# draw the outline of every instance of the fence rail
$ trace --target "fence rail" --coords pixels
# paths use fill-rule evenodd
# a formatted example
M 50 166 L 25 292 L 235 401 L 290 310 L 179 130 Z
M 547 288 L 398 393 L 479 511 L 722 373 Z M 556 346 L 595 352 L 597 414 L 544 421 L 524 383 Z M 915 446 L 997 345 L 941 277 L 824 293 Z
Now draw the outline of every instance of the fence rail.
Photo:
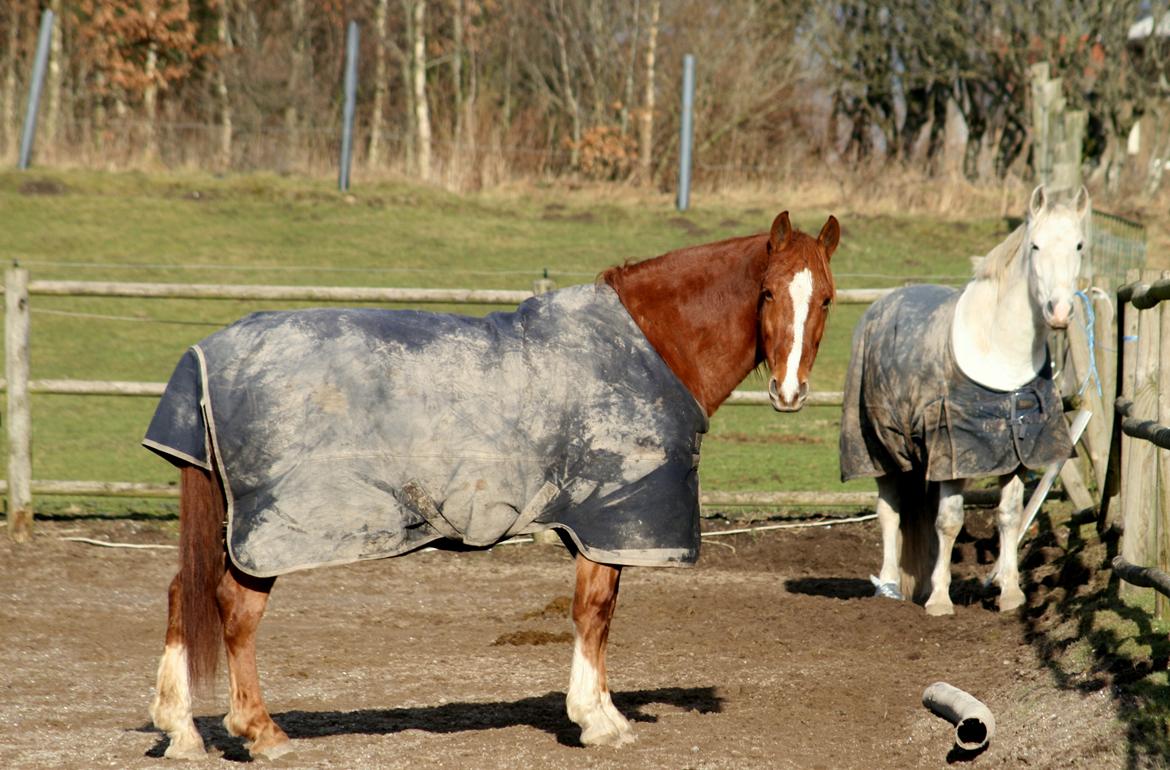
M 32 529 L 32 495 L 120 496 L 166 498 L 179 494 L 175 485 L 104 481 L 34 480 L 31 474 L 31 420 L 28 397 L 33 394 L 151 397 L 162 396 L 166 383 L 62 379 L 31 379 L 28 372 L 29 296 L 74 296 L 97 297 L 433 304 L 516 305 L 539 291 L 499 290 L 342 287 L 29 280 L 27 269 L 8 269 L 4 287 L 6 299 L 6 377 L 0 380 L 0 389 L 8 393 L 9 480 L 0 482 L 0 494 L 8 495 L 9 534 L 18 540 L 27 539 Z M 702 497 L 703 504 L 715 506 L 874 506 L 875 493 L 799 492 L 705 492 Z M 837 292 L 838 304 L 869 304 L 892 289 L 844 289 Z M 726 403 L 738 406 L 771 406 L 766 392 L 735 391 Z M 839 391 L 811 392 L 805 404 L 812 406 L 841 406 L 843 394 Z
M 6 275 L 6 379 L 0 379 L 0 388 L 8 393 L 9 481 L 0 481 L 0 494 L 8 494 L 9 535 L 21 539 L 31 531 L 33 495 L 120 496 L 169 499 L 178 496 L 177 485 L 111 481 L 39 480 L 31 479 L 29 394 L 48 394 L 102 396 L 159 397 L 166 383 L 62 379 L 30 379 L 28 370 L 29 296 L 63 296 L 347 302 L 517 305 L 535 292 L 506 290 L 384 288 L 64 281 L 30 281 L 25 269 L 13 268 Z M 873 507 L 877 497 L 875 492 L 741 492 L 705 491 L 701 498 L 703 505 L 769 507 L 798 506 L 830 506 Z M 888 293 L 891 289 L 840 289 L 836 300 L 843 304 L 868 304 Z M 726 402 L 732 406 L 771 406 L 769 396 L 765 392 L 736 390 Z M 808 394 L 807 406 L 841 406 L 842 391 L 819 391 Z M 965 495 L 970 504 L 994 504 L 995 490 L 972 490 Z M 1164 290 L 1158 287 L 1126 287 L 1139 302 Z M 1073 480 L 1065 479 L 1067 489 Z
M 28 295 L 145 298 L 256 300 L 451 304 L 516 305 L 533 296 L 533 292 L 521 290 L 433 289 L 382 287 L 329 287 L 258 285 L 59 281 L 30 281 L 27 285 Z M 838 289 L 836 300 L 839 304 L 870 304 L 891 291 L 887 288 Z

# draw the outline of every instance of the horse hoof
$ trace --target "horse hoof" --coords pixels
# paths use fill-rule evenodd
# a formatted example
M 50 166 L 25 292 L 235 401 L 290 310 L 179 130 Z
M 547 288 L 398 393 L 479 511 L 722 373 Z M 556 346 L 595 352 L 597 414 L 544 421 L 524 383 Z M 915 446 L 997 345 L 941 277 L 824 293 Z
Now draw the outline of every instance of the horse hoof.
M 287 739 L 281 742 L 265 746 L 252 745 L 247 747 L 250 754 L 253 760 L 262 760 L 268 762 L 274 762 L 289 754 L 294 750 L 291 741 Z
M 1021 592 L 1019 595 L 1007 595 L 1001 594 L 997 601 L 998 611 L 1002 613 L 1014 611 L 1020 607 L 1025 603 L 1025 598 Z
M 954 615 L 954 610 L 953 603 L 948 602 L 928 602 L 925 606 L 926 613 L 931 616 L 937 616 Z
M 583 730 L 580 739 L 582 744 L 586 746 L 604 746 L 619 747 L 636 741 L 636 734 L 631 730 L 623 731 L 612 726 L 605 726 Z
M 190 743 L 184 744 L 172 741 L 164 753 L 165 758 L 174 760 L 193 761 L 202 761 L 207 759 L 208 755 L 202 743 L 195 745 Z
M 871 575 L 870 580 L 875 588 L 874 597 L 878 597 L 904 601 L 904 597 L 899 588 L 898 584 L 894 582 L 883 582 L 875 576 Z

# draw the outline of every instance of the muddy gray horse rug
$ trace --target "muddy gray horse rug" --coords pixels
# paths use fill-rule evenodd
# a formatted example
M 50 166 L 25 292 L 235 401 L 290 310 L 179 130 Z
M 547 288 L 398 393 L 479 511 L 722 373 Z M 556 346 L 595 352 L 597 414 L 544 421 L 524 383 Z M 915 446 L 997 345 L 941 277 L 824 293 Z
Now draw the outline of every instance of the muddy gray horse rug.
M 176 366 L 143 443 L 171 461 L 217 470 L 228 491 L 227 543 L 232 561 L 249 573 L 263 578 L 301 569 L 398 555 L 437 540 L 485 547 L 509 536 L 554 527 L 566 533 L 589 559 L 617 565 L 693 564 L 699 552 L 697 464 L 700 438 L 709 426 L 704 411 L 645 338 L 612 289 L 603 284 L 569 288 L 530 299 L 513 311 L 479 318 L 411 311 L 328 309 L 254 314 L 194 345 Z
M 1059 396 L 1047 363 L 1033 380 L 1012 391 L 994 390 L 972 380 L 956 364 L 951 343 L 952 322 L 960 291 L 945 287 L 922 284 L 895 290 L 869 307 L 853 336 L 851 365 L 846 378 L 839 448 L 842 480 L 914 471 L 924 474 L 926 481 L 956 480 L 1011 473 L 1020 466 L 1039 471 L 1070 456 L 1072 447 Z

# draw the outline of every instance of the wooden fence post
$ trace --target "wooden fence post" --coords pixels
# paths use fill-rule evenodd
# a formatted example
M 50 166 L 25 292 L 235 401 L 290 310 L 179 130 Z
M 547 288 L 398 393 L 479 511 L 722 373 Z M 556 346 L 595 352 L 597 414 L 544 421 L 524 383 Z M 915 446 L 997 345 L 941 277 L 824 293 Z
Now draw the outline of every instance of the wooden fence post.
M 1077 306 L 1078 315 L 1070 325 L 1067 334 L 1068 349 L 1075 381 L 1073 385 L 1079 392 L 1081 407 L 1092 411 L 1092 417 L 1082 437 L 1081 445 L 1088 472 L 1084 478 L 1093 484 L 1094 491 L 1087 503 L 1073 501 L 1081 508 L 1103 503 L 1106 496 L 1104 484 L 1109 455 L 1115 394 L 1112 390 L 1113 377 L 1109 377 L 1111 367 L 1116 367 L 1116 357 L 1113 352 L 1114 338 L 1112 304 L 1100 294 L 1108 287 L 1108 278 L 1096 275 L 1090 287 L 1086 288 L 1087 307 Z M 1070 482 L 1076 482 L 1068 472 L 1077 469 L 1073 463 L 1066 463 L 1060 476 L 1071 496 Z M 1093 343 L 1090 348 L 1090 335 Z
M 1134 378 L 1136 367 L 1138 332 L 1138 309 L 1128 303 L 1117 300 L 1118 324 L 1117 346 L 1120 365 L 1119 379 L 1117 383 L 1117 396 L 1129 399 L 1134 397 Z M 1132 447 L 1136 440 L 1120 432 L 1120 421 L 1114 415 L 1114 442 L 1112 451 L 1117 451 L 1119 478 L 1117 493 L 1117 513 L 1113 518 L 1125 529 L 1136 515 L 1132 510 L 1136 505 L 1139 498 L 1138 490 L 1132 489 L 1133 467 Z M 1140 279 L 1140 270 L 1132 269 L 1127 272 L 1125 285 L 1133 283 Z M 1123 585 L 1118 588 L 1121 596 L 1133 596 L 1136 590 Z M 1121 547 L 1124 553 L 1130 539 L 1123 535 Z
M 1170 450 L 1155 448 L 1156 468 L 1153 480 L 1157 495 L 1149 495 L 1157 501 L 1155 507 L 1156 523 L 1155 527 L 1156 537 L 1154 552 L 1157 568 L 1165 573 L 1170 567 Z M 1154 417 L 1160 425 L 1170 425 L 1170 363 L 1166 360 L 1170 352 L 1170 302 L 1160 301 L 1156 307 L 1159 317 L 1160 330 L 1157 357 L 1157 375 L 1156 385 L 1157 405 Z M 1155 592 L 1155 613 L 1158 618 L 1166 618 L 1170 611 L 1170 601 L 1164 593 Z M 1161 279 L 1170 278 L 1170 271 L 1162 271 Z
M 1066 356 L 1058 356 L 1058 360 L 1067 360 L 1066 372 L 1063 376 L 1064 386 L 1079 400 L 1079 409 L 1088 409 L 1093 416 L 1075 449 L 1077 457 L 1063 464 L 1060 471 L 1060 479 L 1067 495 L 1077 509 L 1093 508 L 1100 498 L 1099 486 L 1095 494 L 1089 493 L 1084 479 L 1095 480 L 1095 468 L 1102 464 L 1104 451 L 1094 431 L 1103 407 L 1092 377 L 1092 368 L 1090 364 L 1093 354 L 1089 347 L 1089 331 L 1087 327 L 1092 301 L 1090 296 L 1086 307 L 1076 306 L 1073 319 L 1064 336 Z
M 1115 288 L 1109 276 L 1094 276 L 1093 286 L 1102 289 L 1092 296 L 1095 319 L 1094 337 L 1098 379 L 1102 388 L 1101 414 L 1093 416 L 1097 426 L 1090 425 L 1090 429 L 1097 431 L 1095 440 L 1102 449 L 1102 460 L 1099 467 L 1095 468 L 1095 480 L 1099 494 L 1099 501 L 1104 502 L 1105 497 L 1116 491 L 1105 488 L 1110 449 L 1109 445 L 1112 439 L 1115 414 L 1114 404 L 1117 393 L 1118 366 L 1117 331 L 1120 315 L 1116 306 Z
M 1149 488 L 1156 484 L 1157 462 L 1157 448 L 1147 441 L 1129 438 L 1127 448 L 1124 443 L 1122 457 L 1124 481 L 1122 555 L 1129 562 L 1140 565 L 1147 565 L 1158 554 L 1154 544 L 1156 536 L 1156 491 Z M 1142 419 L 1151 419 L 1156 413 L 1158 399 L 1156 391 L 1157 381 L 1160 324 L 1157 309 L 1139 311 L 1129 304 L 1126 308 L 1127 319 L 1131 313 L 1137 316 L 1136 323 L 1137 338 L 1133 345 L 1133 367 L 1126 366 L 1134 415 Z M 1142 271 L 1140 278 L 1143 282 L 1154 282 L 1158 274 L 1153 271 Z M 1127 588 L 1122 594 L 1136 595 L 1141 589 Z M 1128 365 L 1129 351 L 1127 347 L 1126 360 Z M 1127 320 L 1126 326 L 1130 329 L 1131 323 Z
M 5 333 L 7 392 L 8 478 L 8 504 L 7 519 L 10 538 L 17 542 L 26 542 L 31 538 L 33 519 L 31 493 L 31 421 L 29 395 L 29 311 L 27 270 L 15 266 L 7 269 L 5 280 L 6 312 Z

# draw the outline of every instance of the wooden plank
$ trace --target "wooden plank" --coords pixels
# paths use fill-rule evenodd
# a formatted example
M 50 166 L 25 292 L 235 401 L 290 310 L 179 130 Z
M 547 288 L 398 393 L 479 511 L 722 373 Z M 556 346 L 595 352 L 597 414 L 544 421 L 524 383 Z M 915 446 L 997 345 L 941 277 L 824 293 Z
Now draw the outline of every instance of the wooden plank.
M 67 480 L 31 480 L 31 491 L 38 495 L 49 495 L 91 497 L 132 497 L 155 498 L 177 498 L 179 494 L 179 486 L 131 482 L 80 481 Z M 0 479 L 0 494 L 8 490 L 8 483 Z
M 1059 474 L 1063 488 L 1066 494 L 1077 510 L 1081 510 L 1095 508 L 1096 500 L 1087 487 L 1077 463 L 1069 461 L 1062 466 Z
M 1156 452 L 1156 471 L 1154 479 L 1157 491 L 1156 501 L 1155 554 L 1157 567 L 1164 573 L 1170 569 L 1170 452 L 1166 447 Z M 1156 308 L 1159 316 L 1160 332 L 1156 393 L 1157 397 L 1156 413 L 1158 422 L 1163 426 L 1170 425 L 1170 362 L 1167 358 L 1170 354 L 1170 302 L 1163 301 Z M 1170 602 L 1165 594 L 1159 592 L 1155 598 L 1155 615 L 1164 620 L 1170 613 Z M 1162 279 L 1170 278 L 1170 272 L 1163 271 Z
M 115 297 L 307 301 L 417 303 L 462 303 L 492 305 L 516 305 L 532 296 L 532 292 L 520 290 L 431 289 L 409 288 L 347 287 L 145 283 L 74 281 L 32 281 L 29 287 L 30 294 L 53 296 L 92 296 Z
M 505 305 L 516 305 L 534 295 L 525 290 L 483 290 L 459 288 L 437 289 L 386 287 L 334 287 L 216 284 L 189 284 L 37 280 L 28 284 L 29 294 L 49 296 L 97 296 L 106 297 L 301 301 Z M 839 304 L 870 304 L 894 289 L 888 288 L 838 289 L 835 302 Z
M 1146 442 L 1163 449 L 1170 449 L 1170 426 L 1162 425 L 1152 419 L 1146 419 L 1136 416 L 1137 408 L 1132 400 L 1124 398 L 1118 398 L 1115 407 L 1121 431 L 1124 435 Z
M 8 474 L 7 494 L 8 498 L 7 520 L 9 537 L 16 542 L 26 542 L 32 537 L 33 515 L 31 484 L 31 417 L 28 387 L 29 377 L 29 322 L 28 271 L 17 266 L 6 270 L 5 293 L 6 302 L 5 315 L 6 379 L 10 384 L 7 396 Z
M 877 499 L 876 492 L 835 492 L 792 491 L 788 492 L 706 492 L 701 495 L 701 501 L 704 506 L 743 506 L 776 507 L 801 506 L 824 507 L 844 506 L 874 508 Z M 994 489 L 964 491 L 964 502 L 969 505 L 985 506 L 999 504 L 999 491 Z
M 1103 447 L 1103 461 L 1094 467 L 1094 482 L 1098 491 L 1098 501 L 1103 502 L 1105 496 L 1111 493 L 1105 485 L 1110 447 L 1112 441 L 1114 412 L 1112 408 L 1116 395 L 1118 355 L 1116 346 L 1117 334 L 1116 319 L 1117 313 L 1109 294 L 1111 279 L 1104 276 L 1095 276 L 1092 284 L 1103 291 L 1091 293 L 1095 317 L 1095 331 L 1094 336 L 1097 370 L 1101 386 L 1102 411 L 1095 414 L 1087 429 L 1095 434 L 1093 441 Z
M 1094 378 L 1094 353 L 1089 350 L 1089 309 L 1092 303 L 1091 296 L 1088 305 L 1077 304 L 1077 312 L 1069 326 L 1066 335 L 1074 390 L 1082 408 L 1093 414 L 1078 446 L 1078 456 L 1084 458 L 1087 474 L 1090 479 L 1096 480 L 1096 468 L 1104 466 L 1107 460 L 1108 439 L 1101 429 L 1101 416 L 1106 409 Z M 1082 479 L 1086 475 L 1077 470 L 1079 486 L 1075 492 L 1070 490 L 1070 496 L 1079 508 L 1092 507 L 1099 499 L 1101 485 L 1095 485 L 1096 495 L 1090 495 L 1089 499 L 1093 501 L 1086 505 L 1082 504 L 1085 499 L 1080 493 L 1081 488 L 1089 494 Z M 1065 479 L 1073 472 L 1062 469 L 1061 475 L 1062 483 L 1077 483 Z M 1073 464 L 1066 463 L 1065 468 Z
M 1131 479 L 1133 475 L 1131 449 L 1134 440 L 1121 432 L 1120 419 L 1115 417 L 1109 464 L 1110 480 L 1107 484 L 1107 493 L 1115 490 L 1116 500 L 1112 505 L 1103 506 L 1102 516 L 1099 520 L 1099 529 L 1103 529 L 1115 523 L 1122 527 L 1133 514 L 1129 511 L 1136 503 L 1136 498 L 1131 492 Z M 1117 399 L 1132 400 L 1134 392 L 1134 377 L 1137 346 L 1138 320 L 1139 310 L 1121 300 L 1119 293 L 1117 300 L 1118 329 L 1116 347 L 1118 359 Z M 1140 270 L 1128 270 L 1126 278 L 1127 283 L 1135 281 L 1140 277 Z M 1122 585 L 1120 595 L 1132 595 L 1132 590 Z
M 1123 527 L 1121 554 L 1126 560 L 1136 564 L 1148 564 L 1156 554 L 1153 544 L 1155 529 L 1154 485 L 1156 469 L 1156 449 L 1143 439 L 1127 438 L 1129 442 Z M 1135 416 L 1145 420 L 1156 412 L 1157 397 L 1155 391 L 1160 323 L 1156 313 L 1150 310 L 1142 310 L 1138 315 L 1133 374 L 1133 400 Z M 1142 279 L 1147 280 L 1152 277 L 1148 270 Z M 1138 592 L 1123 585 L 1132 594 Z M 1123 464 L 1126 450 L 1123 446 Z
M 702 506 L 779 508 L 794 507 L 855 507 L 873 509 L 877 493 L 865 492 L 834 492 L 794 491 L 790 492 L 706 492 L 701 495 Z M 135 482 L 81 481 L 67 480 L 32 480 L 30 487 L 33 493 L 40 495 L 76 496 L 85 497 L 121 497 L 176 498 L 180 495 L 176 484 L 156 484 Z M 992 506 L 998 503 L 998 489 L 969 490 L 964 493 L 964 503 L 975 506 Z M 0 479 L 0 495 L 8 490 L 8 483 Z
M 1149 309 L 1164 300 L 1170 299 L 1170 278 L 1162 278 L 1152 271 L 1145 271 L 1138 281 L 1127 281 L 1127 285 L 1120 288 L 1118 294 L 1120 300 L 1129 302 L 1139 309 Z
M 165 390 L 166 382 L 101 381 L 62 379 L 33 379 L 28 382 L 28 392 L 35 394 L 66 395 L 143 396 L 160 397 Z M 732 393 L 726 405 L 771 407 L 771 401 L 765 391 L 737 390 Z M 815 391 L 808 394 L 806 406 L 842 406 L 843 395 L 842 391 Z M 0 379 L 0 392 L 7 390 L 7 379 Z
M 1114 557 L 1111 563 L 1114 574 L 1122 580 L 1138 586 L 1153 588 L 1161 595 L 1170 595 L 1170 576 L 1163 571 L 1131 564 L 1125 560 L 1121 555 Z
M 160 397 L 165 390 L 166 383 L 118 381 L 101 381 L 58 379 L 33 379 L 28 382 L 29 392 L 34 394 L 147 396 Z M 7 380 L 0 379 L 0 392 L 7 390 Z

